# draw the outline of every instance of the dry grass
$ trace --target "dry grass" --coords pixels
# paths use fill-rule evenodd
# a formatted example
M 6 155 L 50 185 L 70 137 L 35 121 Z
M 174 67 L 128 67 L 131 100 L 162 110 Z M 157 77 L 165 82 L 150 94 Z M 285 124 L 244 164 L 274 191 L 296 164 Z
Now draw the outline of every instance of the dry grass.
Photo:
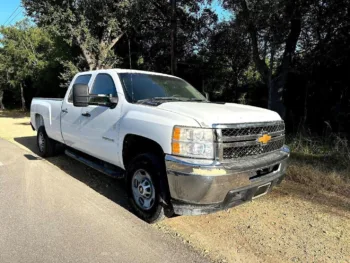
M 21 118 L 30 117 L 30 113 L 29 111 L 15 110 L 0 110 L 0 118 Z
M 325 190 L 331 191 L 350 197 L 350 148 L 346 139 L 333 134 L 326 137 L 312 137 L 299 134 L 298 136 L 290 137 L 288 143 L 291 147 L 292 153 L 290 164 L 287 173 L 287 179 L 306 185 L 313 189 L 314 191 Z

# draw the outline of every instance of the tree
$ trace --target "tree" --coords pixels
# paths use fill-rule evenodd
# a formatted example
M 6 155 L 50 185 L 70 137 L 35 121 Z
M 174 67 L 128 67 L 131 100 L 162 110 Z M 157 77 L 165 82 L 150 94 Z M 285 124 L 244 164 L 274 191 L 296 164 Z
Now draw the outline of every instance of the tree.
M 113 50 L 118 42 L 126 33 L 130 24 L 130 17 L 133 17 L 131 12 L 134 0 L 82 0 L 78 1 L 52 0 L 23 0 L 22 2 L 27 12 L 39 26 L 50 26 L 54 29 L 56 34 L 63 37 L 69 44 L 79 46 L 85 60 L 86 66 L 89 70 L 114 67 L 115 58 Z
M 5 89 L 6 89 L 7 85 L 6 77 L 5 64 L 2 63 L 4 60 L 3 48 L 0 48 L 0 110 L 4 110 L 5 108 L 3 101 L 3 97 Z
M 47 57 L 50 53 L 52 49 L 52 42 L 48 33 L 34 26 L 32 26 L 28 20 L 24 20 L 11 27 L 0 27 L 0 33 L 2 37 L 0 41 L 1 46 L 0 61 L 0 79 L 3 87 L 8 86 L 18 91 L 21 99 L 22 109 L 25 110 L 26 106 L 24 91 L 28 84 L 32 82 L 40 75 L 39 73 L 42 69 L 46 68 L 49 63 Z
M 171 74 L 176 75 L 177 73 L 177 59 L 176 55 L 177 29 L 177 24 L 176 5 L 176 0 L 170 0 L 171 4 Z
M 248 68 L 250 61 L 250 55 L 249 39 L 239 26 L 233 21 L 228 22 L 223 22 L 217 25 L 212 31 L 207 45 L 203 54 L 206 58 L 205 67 L 208 69 L 206 74 L 207 78 L 207 86 L 213 91 L 214 87 L 216 93 L 220 93 L 222 97 L 226 97 L 226 100 L 237 102 L 239 93 L 238 90 L 244 80 L 244 73 Z
M 198 53 L 208 39 L 208 31 L 212 29 L 217 20 L 216 14 L 211 10 L 202 8 L 202 1 L 189 0 L 177 1 L 175 11 L 176 20 L 173 15 L 173 7 L 168 1 L 164 0 L 159 1 L 153 0 L 151 1 L 140 1 L 135 6 L 134 13 L 138 17 L 131 22 L 133 29 L 127 34 L 131 41 L 131 51 L 133 58 L 133 66 L 142 69 L 151 70 L 174 74 L 182 74 L 181 65 L 186 64 L 186 60 L 192 57 L 194 53 Z M 123 56 L 127 50 L 118 53 L 118 55 Z M 129 61 L 123 65 L 128 66 Z M 176 29 L 173 28 L 176 23 Z
M 284 119 L 286 111 L 283 98 L 288 75 L 300 35 L 302 27 L 302 19 L 309 5 L 308 1 L 294 0 L 260 1 L 253 0 L 225 0 L 225 5 L 235 12 L 236 22 L 242 25 L 250 38 L 250 43 L 252 50 L 252 56 L 256 69 L 260 74 L 263 81 L 268 87 L 269 94 L 268 97 L 268 108 L 277 111 Z

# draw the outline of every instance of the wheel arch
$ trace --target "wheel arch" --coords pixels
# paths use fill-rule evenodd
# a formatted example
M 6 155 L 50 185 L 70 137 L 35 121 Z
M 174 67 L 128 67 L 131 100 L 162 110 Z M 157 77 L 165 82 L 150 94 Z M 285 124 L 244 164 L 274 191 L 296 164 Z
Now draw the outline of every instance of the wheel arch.
M 124 167 L 127 168 L 130 163 L 131 160 L 138 155 L 144 153 L 152 153 L 158 155 L 156 156 L 164 157 L 164 151 L 161 145 L 157 142 L 153 140 L 139 135 L 133 134 L 127 134 L 124 138 L 123 142 L 122 151 L 122 158 Z
M 42 115 L 38 113 L 35 113 L 35 127 L 37 131 L 41 126 L 44 126 L 45 127 L 44 119 Z

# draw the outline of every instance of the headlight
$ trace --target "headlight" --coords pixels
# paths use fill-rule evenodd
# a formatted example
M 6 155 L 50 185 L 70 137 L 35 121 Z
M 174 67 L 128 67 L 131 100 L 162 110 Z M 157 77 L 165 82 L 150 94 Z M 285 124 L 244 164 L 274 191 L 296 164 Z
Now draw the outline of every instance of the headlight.
M 172 154 L 181 156 L 197 158 L 212 159 L 214 158 L 214 142 L 213 131 L 212 129 L 192 128 L 175 126 L 173 131 L 172 146 Z

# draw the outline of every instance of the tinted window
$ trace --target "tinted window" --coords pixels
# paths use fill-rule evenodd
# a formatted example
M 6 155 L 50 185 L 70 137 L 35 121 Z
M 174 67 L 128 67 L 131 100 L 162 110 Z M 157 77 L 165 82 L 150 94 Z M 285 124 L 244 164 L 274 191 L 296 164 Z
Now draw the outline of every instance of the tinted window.
M 90 93 L 91 94 L 107 94 L 107 95 L 111 94 L 114 96 L 116 96 L 117 95 L 116 90 L 113 79 L 112 79 L 110 75 L 106 74 L 98 74 L 96 78 L 92 89 Z
M 192 99 L 205 100 L 205 98 L 193 87 L 188 83 L 181 79 L 173 77 L 167 76 L 148 74 L 144 74 L 120 73 L 119 76 L 123 86 L 127 98 L 129 102 L 136 102 L 140 100 L 148 99 L 158 97 L 172 97 L 181 99 L 186 100 Z
M 78 76 L 74 83 L 75 84 L 86 84 L 86 86 L 89 82 L 91 78 L 91 77 L 90 73 L 89 75 L 82 75 Z
M 87 74 L 89 75 L 81 75 L 77 77 L 74 83 L 75 84 L 84 84 L 88 85 L 89 82 L 91 78 L 91 74 Z M 73 102 L 73 92 L 71 91 L 73 91 L 71 88 L 70 93 L 68 98 L 68 102 Z

